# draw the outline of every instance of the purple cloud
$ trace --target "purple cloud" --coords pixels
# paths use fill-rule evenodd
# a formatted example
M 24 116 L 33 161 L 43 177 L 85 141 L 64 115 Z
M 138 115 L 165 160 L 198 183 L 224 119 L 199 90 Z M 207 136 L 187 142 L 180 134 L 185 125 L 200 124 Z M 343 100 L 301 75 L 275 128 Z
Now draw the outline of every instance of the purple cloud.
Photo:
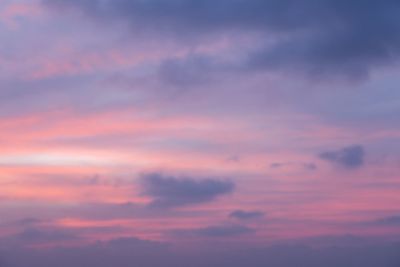
M 185 177 L 181 178 L 154 173 L 145 175 L 142 178 L 143 194 L 152 198 L 153 199 L 149 206 L 165 208 L 203 203 L 212 201 L 219 196 L 231 193 L 233 192 L 235 186 L 233 182 L 214 179 L 207 179 L 197 180 Z
M 323 1 L 303 0 L 299 1 L 283 0 L 218 1 L 218 2 L 207 0 L 200 3 L 194 0 L 178 1 L 170 1 L 154 0 L 150 1 L 128 0 L 105 1 L 95 0 L 91 1 L 67 0 L 44 0 L 47 5 L 55 7 L 71 7 L 104 22 L 117 21 L 125 21 L 137 33 L 164 33 L 171 34 L 178 39 L 188 36 L 192 39 L 199 39 L 206 35 L 221 34 L 225 32 L 246 33 L 257 33 L 263 40 L 269 37 L 284 35 L 284 38 L 277 38 L 272 46 L 269 41 L 260 49 L 248 52 L 247 67 L 251 69 L 278 69 L 283 67 L 316 75 L 320 74 L 331 75 L 337 73 L 349 77 L 368 75 L 370 69 L 377 65 L 390 63 L 400 55 L 399 18 L 400 4 L 394 0 L 356 2 L 329 0 Z
M 363 147 L 359 145 L 355 145 L 351 146 L 345 147 L 339 150 L 329 151 L 324 152 L 319 154 L 319 158 L 326 161 L 334 163 L 346 168 L 351 169 L 357 168 L 362 166 L 364 164 L 364 160 L 365 152 Z

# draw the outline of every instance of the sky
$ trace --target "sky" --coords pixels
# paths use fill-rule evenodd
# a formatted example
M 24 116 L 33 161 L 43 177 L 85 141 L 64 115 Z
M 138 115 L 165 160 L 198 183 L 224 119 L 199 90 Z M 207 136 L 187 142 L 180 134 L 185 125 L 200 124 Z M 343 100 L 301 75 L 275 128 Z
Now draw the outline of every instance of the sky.
M 338 267 L 400 267 L 400 64 L 400 2 L 395 0 L 68 0 L 1 0 L 0 8 L 0 267 L 244 267 Z

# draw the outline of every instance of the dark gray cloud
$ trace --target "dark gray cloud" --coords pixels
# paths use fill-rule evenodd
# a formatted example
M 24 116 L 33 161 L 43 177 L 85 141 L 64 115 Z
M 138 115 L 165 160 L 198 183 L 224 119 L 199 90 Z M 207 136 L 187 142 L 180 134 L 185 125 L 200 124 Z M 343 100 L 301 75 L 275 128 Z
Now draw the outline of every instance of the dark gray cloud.
M 178 36 L 201 37 L 207 34 L 242 33 L 257 33 L 261 38 L 266 40 L 266 44 L 258 49 L 250 52 L 246 66 L 251 69 L 275 69 L 283 67 L 316 75 L 321 74 L 340 74 L 352 78 L 366 76 L 370 68 L 378 65 L 391 63 L 397 60 L 400 54 L 400 2 L 395 0 L 374 1 L 318 0 L 222 0 L 218 1 L 174 0 L 169 1 L 157 0 L 142 1 L 138 0 L 44 0 L 48 5 L 61 8 L 70 7 L 83 11 L 83 13 L 102 21 L 125 21 L 137 32 L 154 32 Z M 270 39 L 275 40 L 271 45 Z
M 259 211 L 251 211 L 238 210 L 231 212 L 229 215 L 229 217 L 241 220 L 257 219 L 263 217 L 264 215 L 264 213 Z
M 219 196 L 233 192 L 234 188 L 234 183 L 229 181 L 225 181 L 214 179 L 206 179 L 198 180 L 191 178 L 184 177 L 180 178 L 154 173 L 155 174 L 150 174 L 144 175 L 142 179 L 143 193 L 145 195 L 154 198 L 150 205 L 154 207 L 171 207 L 202 203 L 211 201 L 215 199 Z
M 363 165 L 364 163 L 364 157 L 365 153 L 363 147 L 360 145 L 353 145 L 351 146 L 345 147 L 339 150 L 329 151 L 324 152 L 319 154 L 319 158 L 320 158 L 327 161 L 332 162 L 346 168 L 351 169 L 359 167 Z

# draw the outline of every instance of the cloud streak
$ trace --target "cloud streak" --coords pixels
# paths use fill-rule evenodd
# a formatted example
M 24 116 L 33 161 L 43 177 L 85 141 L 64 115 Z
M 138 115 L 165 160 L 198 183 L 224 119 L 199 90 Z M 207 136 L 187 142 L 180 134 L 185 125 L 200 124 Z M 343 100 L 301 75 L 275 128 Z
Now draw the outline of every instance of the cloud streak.
M 246 226 L 240 225 L 214 225 L 205 227 L 186 230 L 176 230 L 172 232 L 177 236 L 184 237 L 200 237 L 209 238 L 225 238 L 238 237 L 244 235 L 255 233 L 255 229 Z
M 240 210 L 236 210 L 232 212 L 229 215 L 230 218 L 233 218 L 241 220 L 245 220 L 258 219 L 263 217 L 264 215 L 265 214 L 259 211 L 248 211 Z

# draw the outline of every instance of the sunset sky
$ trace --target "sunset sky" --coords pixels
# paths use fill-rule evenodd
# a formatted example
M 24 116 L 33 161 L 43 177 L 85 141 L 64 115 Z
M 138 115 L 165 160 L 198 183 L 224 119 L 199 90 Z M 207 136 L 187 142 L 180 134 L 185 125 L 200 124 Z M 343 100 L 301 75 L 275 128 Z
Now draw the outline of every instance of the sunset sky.
M 400 2 L 395 0 L 0 0 L 0 267 L 322 267 L 400 267 Z

